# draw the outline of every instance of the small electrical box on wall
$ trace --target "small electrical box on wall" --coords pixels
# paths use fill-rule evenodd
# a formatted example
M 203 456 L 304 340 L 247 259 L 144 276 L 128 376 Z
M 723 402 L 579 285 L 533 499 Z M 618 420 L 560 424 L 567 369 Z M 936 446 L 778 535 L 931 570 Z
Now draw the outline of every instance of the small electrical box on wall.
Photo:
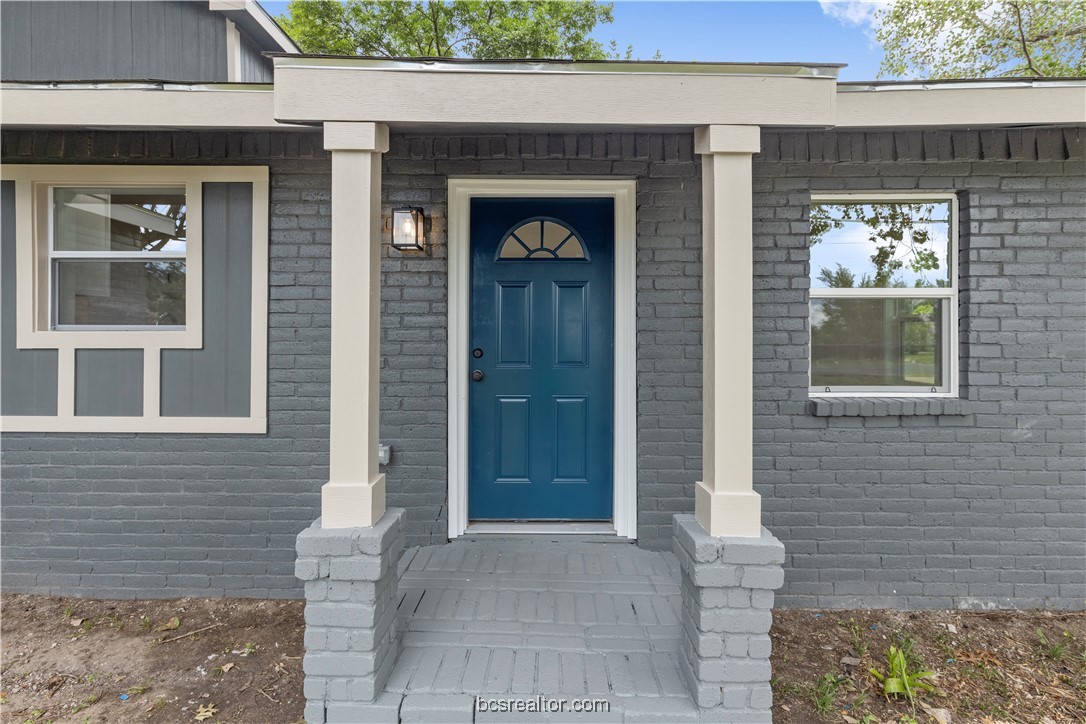
M 379 444 L 378 449 L 378 460 L 380 465 L 388 465 L 391 457 L 391 445 L 385 444 Z

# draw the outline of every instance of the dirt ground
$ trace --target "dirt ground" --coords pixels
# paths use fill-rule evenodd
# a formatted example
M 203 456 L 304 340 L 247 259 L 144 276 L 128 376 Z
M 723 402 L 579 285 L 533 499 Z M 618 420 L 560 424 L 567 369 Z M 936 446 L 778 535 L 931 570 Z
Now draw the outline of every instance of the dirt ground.
M 776 610 L 773 623 L 774 722 L 789 724 L 812 722 L 977 722 L 1086 723 L 1086 613 L 999 612 L 859 610 L 847 611 Z M 906 651 L 910 672 L 929 670 L 934 674 L 925 679 L 936 691 L 920 693 L 913 707 L 905 697 L 884 697 L 883 686 L 869 670 L 888 673 L 887 650 L 892 644 Z
M 301 662 L 303 629 L 302 602 L 237 600 L 105 601 L 17 595 L 1 598 L 0 722 L 233 722 L 301 722 L 303 707 Z M 773 612 L 775 722 L 860 722 L 1086 722 L 1086 615 L 1040 612 L 782 611 Z M 887 648 L 893 643 L 907 652 L 908 672 L 931 669 L 934 692 L 921 691 L 913 707 L 905 698 L 885 698 L 871 668 L 887 673 Z
M 0 719 L 4 724 L 30 722 L 244 722 L 300 722 L 304 706 L 301 665 L 304 627 L 301 601 L 258 601 L 237 599 L 141 601 L 108 601 L 5 594 L 0 601 L 2 657 L 0 664 Z M 213 714 L 202 721 L 196 717 L 211 710 Z

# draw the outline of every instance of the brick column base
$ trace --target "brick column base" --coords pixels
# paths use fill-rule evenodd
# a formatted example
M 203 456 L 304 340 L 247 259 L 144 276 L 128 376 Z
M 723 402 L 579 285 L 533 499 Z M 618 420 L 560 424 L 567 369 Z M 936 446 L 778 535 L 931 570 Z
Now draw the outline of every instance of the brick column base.
M 398 563 L 404 547 L 402 525 L 403 510 L 389 508 L 373 528 L 322 529 L 320 519 L 298 535 L 295 575 L 305 582 L 305 619 L 304 694 L 307 700 L 303 716 L 308 724 L 363 721 L 366 709 L 382 691 L 398 655 L 400 644 L 397 626 Z
M 784 545 L 763 528 L 761 538 L 708 536 L 692 515 L 685 514 L 674 517 L 674 552 L 680 561 L 682 603 L 681 620 L 683 632 L 680 647 L 680 669 L 705 720 L 728 722 L 771 722 L 770 656 L 771 650 L 770 631 L 775 590 L 783 584 Z

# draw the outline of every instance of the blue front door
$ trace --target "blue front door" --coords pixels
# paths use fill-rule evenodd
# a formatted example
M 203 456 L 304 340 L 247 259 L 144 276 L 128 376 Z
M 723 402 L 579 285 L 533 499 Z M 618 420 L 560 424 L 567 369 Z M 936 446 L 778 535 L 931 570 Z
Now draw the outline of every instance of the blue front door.
M 480 198 L 470 201 L 471 297 L 469 428 L 469 518 L 473 520 L 608 520 L 612 519 L 614 307 L 613 283 L 614 209 L 613 199 Z

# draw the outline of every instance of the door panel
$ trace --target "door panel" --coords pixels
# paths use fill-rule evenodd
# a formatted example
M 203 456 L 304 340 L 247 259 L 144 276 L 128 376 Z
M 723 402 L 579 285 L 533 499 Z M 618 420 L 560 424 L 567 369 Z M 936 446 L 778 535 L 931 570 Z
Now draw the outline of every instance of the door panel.
M 498 315 L 498 365 L 503 366 L 530 367 L 531 361 L 530 338 L 531 322 L 531 282 L 498 282 L 496 308 Z
M 588 366 L 588 284 L 580 282 L 555 282 L 554 287 L 554 332 L 555 366 Z
M 469 518 L 475 520 L 609 520 L 612 516 L 614 311 L 613 280 L 614 209 L 613 199 L 538 199 L 473 199 L 471 203 L 471 339 L 473 380 L 469 388 Z

